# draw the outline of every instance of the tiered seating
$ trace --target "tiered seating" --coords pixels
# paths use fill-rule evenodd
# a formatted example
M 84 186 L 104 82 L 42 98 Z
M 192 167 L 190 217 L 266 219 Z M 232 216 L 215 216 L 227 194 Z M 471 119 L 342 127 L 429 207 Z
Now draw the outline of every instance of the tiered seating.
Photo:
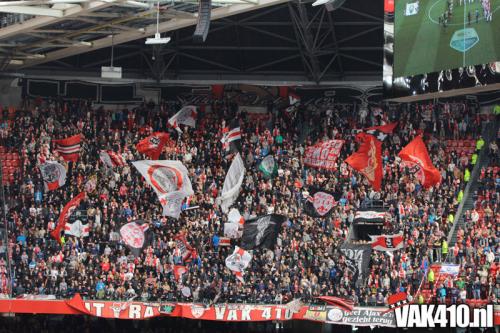
M 455 152 L 459 155 L 463 154 L 464 152 L 467 156 L 471 156 L 474 152 L 475 148 L 475 140 L 471 139 L 466 139 L 468 140 L 447 140 L 446 143 L 446 152 L 448 153 Z
M 0 146 L 0 160 L 2 164 L 3 174 L 3 185 L 9 184 L 13 184 L 15 180 L 15 175 L 19 173 L 21 165 L 21 161 L 18 153 L 10 150 L 3 146 Z

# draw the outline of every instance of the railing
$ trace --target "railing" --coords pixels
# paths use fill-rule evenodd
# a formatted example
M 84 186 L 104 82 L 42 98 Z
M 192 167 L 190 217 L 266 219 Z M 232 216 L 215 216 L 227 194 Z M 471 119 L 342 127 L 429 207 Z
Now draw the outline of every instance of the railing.
M 453 225 L 450 230 L 447 239 L 448 244 L 451 245 L 452 238 L 456 231 L 456 229 L 462 216 L 465 203 L 470 194 L 471 189 L 472 185 L 476 182 L 481 170 L 482 163 L 487 156 L 488 152 L 488 148 L 490 141 L 495 139 L 497 134 L 498 128 L 498 122 L 495 120 L 487 123 L 483 132 L 485 141 L 485 144 L 481 150 L 477 160 L 477 162 L 471 173 L 470 179 L 466 186 L 462 200 L 459 205 L 455 214 L 454 219 Z

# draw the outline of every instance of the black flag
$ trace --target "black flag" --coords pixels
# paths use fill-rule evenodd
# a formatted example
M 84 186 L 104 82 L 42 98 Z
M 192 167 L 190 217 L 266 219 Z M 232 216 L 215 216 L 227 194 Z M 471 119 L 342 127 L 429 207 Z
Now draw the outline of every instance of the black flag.
M 329 215 L 332 213 L 333 209 L 338 203 L 338 201 L 341 197 L 343 193 L 337 192 L 332 192 L 324 190 L 318 189 L 311 189 L 309 196 L 306 200 L 304 207 L 305 212 L 310 216 L 315 217 L 324 217 Z
M 230 125 L 225 127 L 224 130 L 223 136 L 221 140 L 223 148 L 223 150 L 226 154 L 233 153 L 237 153 L 241 151 L 241 129 L 239 123 L 239 119 L 233 119 L 227 123 Z
M 281 224 L 286 221 L 286 217 L 278 214 L 272 214 L 250 219 L 245 221 L 241 245 L 242 249 L 249 250 L 261 247 L 269 249 L 274 249 L 275 244 L 280 230 Z
M 372 249 L 370 244 L 350 244 L 344 243 L 340 248 L 341 253 L 345 256 L 348 269 L 352 272 L 353 276 L 353 280 L 355 280 L 357 286 L 361 286 L 364 282 L 368 275 L 369 271 L 369 266 L 371 253 Z

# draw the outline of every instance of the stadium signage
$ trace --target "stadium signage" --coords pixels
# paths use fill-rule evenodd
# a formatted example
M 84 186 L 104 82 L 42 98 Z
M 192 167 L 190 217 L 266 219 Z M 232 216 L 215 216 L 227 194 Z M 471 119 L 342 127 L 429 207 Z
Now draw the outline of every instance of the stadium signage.
M 415 322 L 408 313 L 408 319 L 406 323 L 398 322 L 395 312 L 388 308 L 382 307 L 354 307 L 352 311 L 347 311 L 334 306 L 313 306 L 302 305 L 296 308 L 286 305 L 219 304 L 214 306 L 206 306 L 201 304 L 165 302 L 113 301 L 93 301 L 83 300 L 78 295 L 69 300 L 0 299 L 0 313 L 21 313 L 65 315 L 88 315 L 104 318 L 146 320 L 150 318 L 161 316 L 177 317 L 187 319 L 238 322 L 267 321 L 306 320 L 341 325 L 392 327 L 398 326 L 424 324 Z M 493 320 L 495 325 L 500 325 L 500 306 L 488 306 L 486 324 L 479 322 L 478 326 L 487 325 Z M 470 308 L 471 315 L 469 322 L 472 325 L 476 325 L 476 309 Z M 458 327 L 463 324 L 459 316 L 457 308 L 456 321 Z M 433 320 L 434 325 L 439 328 L 439 322 Z M 494 311 L 494 320 L 491 316 Z
M 418 327 L 422 328 L 447 327 L 455 328 L 458 327 L 463 328 L 467 327 L 476 328 L 491 328 L 494 324 L 494 309 L 493 305 L 488 305 L 484 308 L 469 308 L 469 305 L 464 304 L 448 306 L 444 304 L 434 305 L 435 304 L 423 305 L 412 304 L 399 307 L 394 310 L 397 326 L 404 328 L 413 328 Z

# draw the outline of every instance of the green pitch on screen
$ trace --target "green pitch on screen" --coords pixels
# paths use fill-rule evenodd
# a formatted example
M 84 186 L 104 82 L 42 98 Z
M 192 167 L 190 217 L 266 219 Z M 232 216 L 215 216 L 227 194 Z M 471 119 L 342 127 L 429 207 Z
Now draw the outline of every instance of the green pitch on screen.
M 394 73 L 396 77 L 427 73 L 466 66 L 486 63 L 500 60 L 500 0 L 490 0 L 491 18 L 485 18 L 481 0 L 467 1 L 461 0 L 395 0 L 395 28 Z M 448 2 L 452 3 L 452 14 L 448 17 L 446 27 L 443 23 L 443 16 L 449 7 Z M 479 15 L 476 19 L 476 9 Z

